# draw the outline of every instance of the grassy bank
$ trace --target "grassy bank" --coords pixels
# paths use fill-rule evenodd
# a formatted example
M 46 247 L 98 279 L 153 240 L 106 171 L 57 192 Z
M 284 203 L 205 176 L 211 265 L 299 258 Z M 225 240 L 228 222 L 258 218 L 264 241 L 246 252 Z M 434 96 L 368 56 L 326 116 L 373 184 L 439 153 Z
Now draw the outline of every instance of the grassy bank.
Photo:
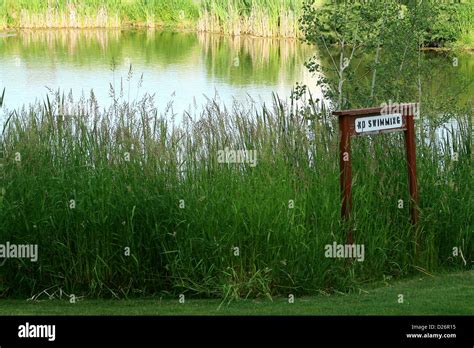
M 340 224 L 338 148 L 338 129 L 334 119 L 316 104 L 308 101 L 304 106 L 287 105 L 278 100 L 263 109 L 257 106 L 236 104 L 230 110 L 212 100 L 195 117 L 185 116 L 182 124 L 174 125 L 171 114 L 159 116 L 150 98 L 128 104 L 120 95 L 126 95 L 112 89 L 111 94 L 118 101 L 109 110 L 101 111 L 92 95 L 90 100 L 73 101 L 59 94 L 41 104 L 11 114 L 3 135 L 4 157 L 4 187 L 0 203 L 0 242 L 39 244 L 39 262 L 8 258 L 0 269 L 0 296 L 30 296 L 46 289 L 51 292 L 64 291 L 78 295 L 116 297 L 155 293 L 180 294 L 227 298 L 268 296 L 354 290 L 367 282 L 442 268 L 465 269 L 471 267 L 473 245 L 472 154 L 472 110 L 469 106 L 439 105 L 433 100 L 422 108 L 422 121 L 417 121 L 417 144 L 420 202 L 420 223 L 416 231 L 408 222 L 408 193 L 402 134 L 398 133 L 355 139 L 353 144 L 354 200 L 353 224 L 356 243 L 366 245 L 363 263 L 325 257 L 325 244 L 345 243 L 347 229 Z M 256 151 L 256 164 L 219 163 L 219 150 L 251 149 Z M 449 117 L 457 127 L 446 126 L 446 139 L 437 141 L 436 134 Z M 462 251 L 453 256 L 454 246 Z
M 266 0 L 226 0 L 222 1 L 210 0 L 203 0 L 201 4 L 201 14 L 198 23 L 198 30 L 216 32 L 221 32 L 233 35 L 248 34 L 253 35 L 258 32 L 260 36 L 295 37 L 299 36 L 298 23 L 298 19 L 301 14 L 303 0 L 286 0 L 282 1 Z
M 452 41 L 446 45 L 451 48 L 474 50 L 474 2 L 471 0 L 467 0 L 461 2 L 456 13 L 449 12 L 449 21 L 441 21 L 445 24 L 437 24 L 434 29 L 435 37 L 444 37 L 443 32 L 450 32 L 451 34 Z
M 298 35 L 298 27 L 297 18 L 300 14 L 302 0 L 287 0 L 283 1 L 269 0 L 226 0 L 222 1 L 208 0 L 115 0 L 109 1 L 97 0 L 93 1 L 61 0 L 51 2 L 44 0 L 0 0 L 0 29 L 29 28 L 116 28 L 128 26 L 153 27 L 167 27 L 182 28 L 210 32 L 220 32 L 233 35 L 248 34 L 258 36 L 294 37 Z
M 328 296 L 322 294 L 318 296 L 295 298 L 295 303 L 289 304 L 287 298 L 275 298 L 271 300 L 242 300 L 224 304 L 217 300 L 191 299 L 181 303 L 176 299 L 163 299 L 155 298 L 131 300 L 95 300 L 83 299 L 71 305 L 66 295 L 61 299 L 48 300 L 46 294 L 37 301 L 13 300 L 0 300 L 0 315 L 190 315 L 472 315 L 474 308 L 474 284 L 474 271 L 467 272 L 418 277 L 408 280 L 394 282 L 388 281 L 375 287 L 365 288 L 358 293 L 347 295 L 340 294 Z M 404 302 L 399 304 L 398 299 L 400 294 L 404 295 Z
M 151 27 L 158 26 L 176 26 L 191 27 L 198 17 L 198 4 L 191 0 L 174 0 L 166 1 L 150 0 L 136 0 L 122 1 L 118 0 L 106 1 L 99 0 L 89 1 L 77 1 L 61 0 L 52 2 L 41 0 L 0 0 L 0 27 L 7 28 L 117 28 L 130 25 Z

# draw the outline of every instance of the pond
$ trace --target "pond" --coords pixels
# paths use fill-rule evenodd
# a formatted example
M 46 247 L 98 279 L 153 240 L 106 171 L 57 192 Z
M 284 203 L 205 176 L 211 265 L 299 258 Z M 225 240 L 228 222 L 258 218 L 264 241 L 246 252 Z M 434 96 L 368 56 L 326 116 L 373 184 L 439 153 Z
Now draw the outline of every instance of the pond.
M 67 95 L 71 89 L 75 98 L 83 93 L 88 98 L 92 88 L 100 105 L 105 106 L 111 103 L 110 90 L 111 84 L 118 92 L 123 85 L 125 99 L 136 99 L 146 92 L 154 95 L 159 109 L 163 110 L 169 102 L 173 102 L 173 111 L 179 114 L 193 105 L 204 105 L 207 96 L 211 98 L 218 94 L 220 100 L 227 104 L 235 100 L 248 100 L 249 96 L 256 101 L 270 102 L 274 91 L 283 97 L 289 95 L 296 81 L 309 81 L 309 74 L 302 63 L 314 53 L 314 49 L 295 40 L 281 40 L 245 37 L 235 37 L 207 34 L 147 31 L 93 30 L 60 30 L 56 31 L 23 31 L 11 36 L 0 37 L 0 87 L 6 87 L 5 106 L 10 109 L 45 99 L 48 89 L 64 91 Z M 128 78 L 131 66 L 132 76 Z
M 71 91 L 76 101 L 82 94 L 88 98 L 92 89 L 101 107 L 111 105 L 110 88 L 114 87 L 118 95 L 122 85 L 124 101 L 137 99 L 145 93 L 155 94 L 155 100 L 161 113 L 171 103 L 174 113 L 180 115 L 185 110 L 205 104 L 206 96 L 212 98 L 218 94 L 220 101 L 229 106 L 233 100 L 247 101 L 251 98 L 258 102 L 271 102 L 273 92 L 286 99 L 297 81 L 315 86 L 315 79 L 311 77 L 303 63 L 316 52 L 316 48 L 303 44 L 297 40 L 284 40 L 244 37 L 236 37 L 188 32 L 174 32 L 119 30 L 35 30 L 0 35 L 0 89 L 6 88 L 5 108 L 14 109 L 45 99 L 49 89 L 67 94 Z M 458 100 L 463 102 L 474 96 L 474 82 L 467 86 L 459 84 L 460 76 L 474 76 L 474 55 L 466 53 L 456 57 L 457 63 L 454 68 L 450 54 L 428 53 L 424 55 L 431 61 L 434 70 L 425 79 L 424 91 L 438 96 L 448 89 L 459 89 Z M 321 56 L 321 62 L 329 61 L 329 57 Z M 317 98 L 321 94 L 313 88 Z

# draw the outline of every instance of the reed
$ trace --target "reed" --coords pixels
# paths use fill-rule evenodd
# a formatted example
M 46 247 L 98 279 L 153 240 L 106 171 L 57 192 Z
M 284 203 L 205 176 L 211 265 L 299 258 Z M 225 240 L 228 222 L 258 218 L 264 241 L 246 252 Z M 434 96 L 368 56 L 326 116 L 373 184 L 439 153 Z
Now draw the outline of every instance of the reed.
M 116 28 L 129 25 L 150 27 L 161 26 L 178 26 L 191 27 L 197 18 L 199 4 L 191 0 L 170 0 L 166 1 L 154 0 L 94 0 L 90 1 L 66 0 L 51 1 L 39 0 L 28 1 L 24 0 L 0 0 L 0 25 L 5 28 Z
M 457 30 L 461 33 L 457 43 L 454 45 L 457 46 L 466 48 L 470 48 L 474 47 L 474 2 L 464 2 L 460 4 L 458 13 L 454 20 L 457 26 Z
M 221 1 L 211 0 L 203 0 L 201 6 L 201 13 L 197 27 L 199 31 L 214 32 L 221 32 L 232 35 L 239 35 L 244 34 L 256 36 L 271 37 L 296 37 L 300 36 L 298 24 L 298 19 L 301 14 L 302 0 L 287 0 L 283 1 L 265 0 L 225 0 Z
M 220 297 L 224 299 L 339 291 L 356 291 L 364 282 L 446 267 L 460 269 L 466 268 L 460 257 L 453 257 L 452 247 L 461 247 L 467 261 L 472 260 L 473 240 L 472 162 L 471 153 L 472 109 L 450 108 L 459 130 L 449 129 L 443 141 L 428 141 L 424 135 L 417 138 L 420 203 L 420 253 L 415 256 L 414 229 L 409 225 L 406 170 L 401 135 L 397 133 L 357 139 L 353 143 L 354 199 L 353 221 L 356 243 L 365 244 L 365 262 L 325 258 L 324 246 L 333 242 L 346 243 L 346 230 L 339 220 L 340 208 L 337 125 L 326 109 L 311 99 L 301 102 L 283 101 L 275 97 L 274 104 L 265 106 L 235 104 L 230 109 L 211 99 L 195 116 L 185 114 L 182 124 L 172 122 L 172 115 L 159 114 L 150 96 L 129 104 L 111 87 L 114 105 L 102 112 L 94 98 L 77 100 L 57 92 L 45 101 L 6 115 L 2 143 L 5 155 L 2 198 L 0 202 L 0 241 L 39 244 L 39 262 L 8 258 L 0 269 L 0 295 L 16 297 L 36 295 L 47 289 L 49 294 L 72 293 L 77 296 L 122 297 L 156 294 Z M 218 153 L 225 149 L 257 150 L 257 163 L 254 167 L 247 164 L 219 163 Z M 440 123 L 436 113 L 424 108 L 425 129 L 436 129 Z M 404 208 L 398 208 L 399 199 L 405 200 Z M 453 148 L 459 156 L 453 159 Z
M 190 29 L 206 32 L 220 32 L 234 35 L 247 34 L 268 37 L 297 37 L 299 34 L 297 18 L 300 14 L 302 0 L 287 0 L 283 1 L 269 0 L 226 0 L 222 1 L 208 0 L 199 1 L 191 0 L 170 0 L 166 1 L 156 0 L 95 0 L 91 1 L 65 0 L 52 1 L 40 0 L 0 0 L 0 29 L 17 28 L 117 28 L 126 26 L 157 27 L 167 26 Z

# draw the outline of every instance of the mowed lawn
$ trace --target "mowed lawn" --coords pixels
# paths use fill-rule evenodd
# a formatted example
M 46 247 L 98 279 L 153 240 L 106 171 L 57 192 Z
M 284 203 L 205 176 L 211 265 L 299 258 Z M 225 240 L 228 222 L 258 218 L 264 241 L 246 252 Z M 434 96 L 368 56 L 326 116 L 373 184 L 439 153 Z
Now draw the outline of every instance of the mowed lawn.
M 320 295 L 308 297 L 295 297 L 294 303 L 289 303 L 287 298 L 255 299 L 233 301 L 229 304 L 213 299 L 185 299 L 185 303 L 179 303 L 178 299 L 167 299 L 153 298 L 118 300 L 102 300 L 84 299 L 72 304 L 65 300 L 45 300 L 34 302 L 23 300 L 0 299 L 0 315 L 474 315 L 474 270 L 457 273 L 438 274 L 431 276 L 425 275 L 403 280 L 384 282 L 363 287 L 355 294 Z M 399 303 L 399 295 L 403 295 L 403 303 Z

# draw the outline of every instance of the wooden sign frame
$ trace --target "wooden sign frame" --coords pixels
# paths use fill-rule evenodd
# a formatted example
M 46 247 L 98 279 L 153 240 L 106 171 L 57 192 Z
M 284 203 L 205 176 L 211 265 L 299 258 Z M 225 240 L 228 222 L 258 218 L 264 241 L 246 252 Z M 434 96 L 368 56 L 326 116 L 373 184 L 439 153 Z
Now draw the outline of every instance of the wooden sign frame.
M 343 220 L 348 220 L 352 210 L 352 176 L 351 153 L 351 137 L 403 131 L 405 139 L 406 160 L 407 164 L 409 187 L 411 224 L 416 225 L 418 221 L 418 196 L 416 170 L 416 157 L 414 123 L 414 115 L 418 104 L 412 103 L 398 105 L 360 109 L 342 110 L 333 112 L 333 115 L 338 116 L 340 143 L 339 141 L 340 153 L 340 186 L 342 199 L 341 216 Z M 353 234 L 351 229 L 348 236 L 348 243 L 353 244 Z M 363 120 L 367 123 L 362 124 Z M 364 129 L 366 124 L 367 130 Z

